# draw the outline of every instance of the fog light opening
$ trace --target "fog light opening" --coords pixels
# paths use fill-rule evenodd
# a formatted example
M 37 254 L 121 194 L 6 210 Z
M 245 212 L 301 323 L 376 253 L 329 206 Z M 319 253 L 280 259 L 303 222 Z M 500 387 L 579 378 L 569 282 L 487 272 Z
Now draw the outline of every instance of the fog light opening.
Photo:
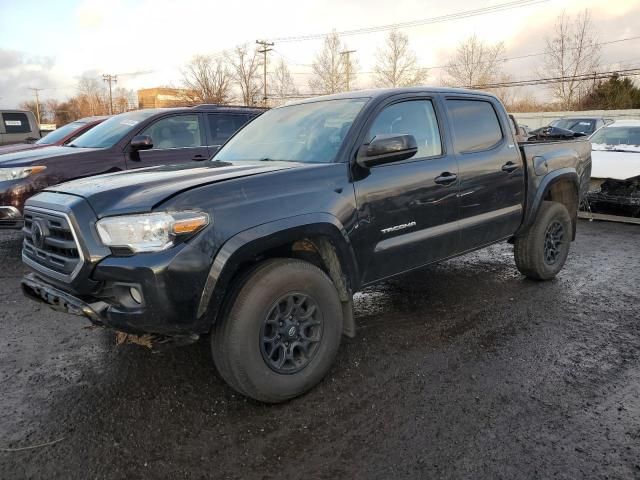
M 136 288 L 131 286 L 130 291 L 130 295 L 133 300 L 138 304 L 142 304 L 142 295 L 140 291 Z

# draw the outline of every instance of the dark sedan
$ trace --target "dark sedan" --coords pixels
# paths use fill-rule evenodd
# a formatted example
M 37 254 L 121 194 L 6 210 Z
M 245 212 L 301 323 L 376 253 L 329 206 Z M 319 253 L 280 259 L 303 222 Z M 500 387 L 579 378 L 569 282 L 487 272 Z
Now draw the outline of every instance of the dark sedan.
M 55 146 L 0 155 L 0 228 L 21 228 L 23 224 L 22 209 L 26 199 L 48 187 L 74 179 L 119 171 L 159 165 L 177 164 L 208 160 L 226 140 L 251 119 L 262 113 L 264 109 L 211 105 L 202 105 L 190 108 L 152 109 L 129 112 L 111 117 L 65 146 Z
M 51 132 L 33 143 L 29 142 L 0 146 L 0 155 L 4 154 L 53 146 L 61 146 L 66 145 L 108 118 L 107 116 L 94 116 L 80 119 L 65 125 Z

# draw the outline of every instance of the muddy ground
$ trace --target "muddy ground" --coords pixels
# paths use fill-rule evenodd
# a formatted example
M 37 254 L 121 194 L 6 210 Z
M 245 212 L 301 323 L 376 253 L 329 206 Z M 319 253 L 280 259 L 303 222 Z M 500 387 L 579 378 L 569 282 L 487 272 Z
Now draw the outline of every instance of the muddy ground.
M 17 285 L 24 270 L 19 260 L 19 235 L 0 231 L 0 479 L 34 478 L 274 478 L 378 479 L 407 478 L 640 478 L 640 226 L 582 221 L 566 267 L 554 282 L 538 283 L 524 279 L 515 269 L 511 245 L 501 245 L 368 289 L 357 297 L 358 336 L 344 340 L 335 366 L 323 383 L 306 395 L 283 405 L 265 406 L 236 395 L 217 378 L 206 342 L 157 354 L 135 345 L 115 347 L 113 333 L 88 327 L 84 320 L 58 313 L 23 299 Z M 49 446 L 11 451 L 51 442 Z

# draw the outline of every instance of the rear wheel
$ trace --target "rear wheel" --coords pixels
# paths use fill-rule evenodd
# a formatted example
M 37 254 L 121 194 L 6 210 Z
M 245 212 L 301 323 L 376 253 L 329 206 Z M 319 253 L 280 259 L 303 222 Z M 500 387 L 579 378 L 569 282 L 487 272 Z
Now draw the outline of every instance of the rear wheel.
M 216 325 L 212 337 L 212 349 L 214 361 L 219 372 L 226 382 L 240 393 L 260 401 L 273 403 L 287 400 L 303 393 L 317 384 L 324 376 L 333 362 L 339 346 L 342 329 L 342 311 L 337 291 L 328 276 L 319 268 L 307 262 L 295 259 L 277 259 L 265 261 L 249 274 L 242 284 L 227 316 Z
M 544 201 L 538 212 L 535 222 L 526 233 L 516 238 L 514 248 L 515 261 L 520 272 L 530 278 L 538 280 L 548 280 L 554 278 L 563 267 L 569 252 L 572 232 L 572 226 L 569 214 L 565 206 L 559 202 Z

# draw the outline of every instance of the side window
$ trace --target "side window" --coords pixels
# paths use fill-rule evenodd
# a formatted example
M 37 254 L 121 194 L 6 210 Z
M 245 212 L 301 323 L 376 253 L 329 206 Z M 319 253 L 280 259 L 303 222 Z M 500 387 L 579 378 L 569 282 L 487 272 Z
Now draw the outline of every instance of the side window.
M 432 102 L 428 100 L 411 100 L 393 104 L 383 109 L 373 123 L 367 136 L 368 143 L 377 135 L 384 134 L 409 134 L 414 136 L 418 145 L 418 151 L 414 159 L 440 155 L 442 151 L 440 136 L 436 117 Z
M 2 114 L 5 130 L 7 134 L 24 133 L 29 133 L 31 130 L 28 119 L 27 115 L 23 113 L 4 113 Z
M 503 133 L 496 113 L 490 102 L 478 100 L 447 100 L 447 104 L 454 131 L 454 142 L 457 150 L 461 153 L 471 153 L 489 149 L 498 144 L 503 139 Z
M 153 149 L 185 148 L 202 146 L 199 121 L 199 116 L 196 114 L 192 115 L 178 115 L 161 119 L 154 123 L 139 134 L 152 136 L 153 141 Z
M 226 142 L 227 139 L 248 122 L 251 118 L 250 116 L 238 114 L 232 114 L 210 113 L 208 117 L 210 144 L 215 145 L 220 145 Z

